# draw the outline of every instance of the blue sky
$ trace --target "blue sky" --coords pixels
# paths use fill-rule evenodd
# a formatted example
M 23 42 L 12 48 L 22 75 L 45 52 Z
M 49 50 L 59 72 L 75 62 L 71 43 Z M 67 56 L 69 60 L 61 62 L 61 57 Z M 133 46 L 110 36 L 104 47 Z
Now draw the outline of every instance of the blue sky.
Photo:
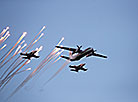
M 43 50 L 40 53 L 40 60 L 33 60 L 29 65 L 25 66 L 35 68 L 41 61 L 54 47 L 60 39 L 62 37 L 66 37 L 62 45 L 66 46 L 75 47 L 78 43 L 78 45 L 82 45 L 84 49 L 88 47 L 92 47 L 97 50 L 97 52 L 107 55 L 109 59 L 104 59 L 93 57 L 85 58 L 78 62 L 73 62 L 70 64 L 78 64 L 86 62 L 87 63 L 85 67 L 89 69 L 85 72 L 76 73 L 70 72 L 68 66 L 60 72 L 58 76 L 56 77 L 44 87 L 43 91 L 40 91 L 43 83 L 61 66 L 64 61 L 63 59 L 58 62 L 54 65 L 42 75 L 39 79 L 35 81 L 35 78 L 27 83 L 22 89 L 9 100 L 9 102 L 14 102 L 18 101 L 23 102 L 39 102 L 37 101 L 44 102 L 85 102 L 138 102 L 138 62 L 138 49 L 137 44 L 138 34 L 138 1 L 136 0 L 68 0 L 24 0 L 25 1 L 18 0 L 1 0 L 0 3 L 1 4 L 0 9 L 1 16 L 0 17 L 0 28 L 1 30 L 7 26 L 11 27 L 10 28 L 11 37 L 7 40 L 8 48 L 3 50 L 2 54 L 15 43 L 23 31 L 29 32 L 25 38 L 26 42 L 30 42 L 43 26 L 47 26 L 47 29 L 44 31 L 45 35 L 34 47 L 44 46 Z M 0 95 L 2 102 L 4 102 L 4 99 L 20 84 L 23 79 L 25 79 L 30 72 L 26 72 L 16 77 L 12 81 Z M 65 52 L 63 53 L 66 55 L 69 53 Z

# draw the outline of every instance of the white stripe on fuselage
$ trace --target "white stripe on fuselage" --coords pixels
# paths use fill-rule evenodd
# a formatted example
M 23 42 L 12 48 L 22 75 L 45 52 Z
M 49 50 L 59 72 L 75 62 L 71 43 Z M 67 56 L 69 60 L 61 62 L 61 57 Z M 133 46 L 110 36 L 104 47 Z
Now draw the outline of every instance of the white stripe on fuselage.
M 70 59 L 75 59 L 80 55 L 82 54 L 76 53 L 72 54 L 72 52 L 70 52 L 70 57 L 69 55 Z
M 92 50 L 92 48 L 87 48 L 86 50 L 83 51 L 83 53 L 74 53 L 73 55 L 71 51 L 69 52 L 69 57 L 70 57 L 70 59 L 75 59 L 81 55 L 82 55 L 82 54 L 87 53 L 89 54 L 89 53 L 91 53 Z M 90 52 L 88 53 L 88 52 Z M 82 58 L 82 57 L 81 58 Z

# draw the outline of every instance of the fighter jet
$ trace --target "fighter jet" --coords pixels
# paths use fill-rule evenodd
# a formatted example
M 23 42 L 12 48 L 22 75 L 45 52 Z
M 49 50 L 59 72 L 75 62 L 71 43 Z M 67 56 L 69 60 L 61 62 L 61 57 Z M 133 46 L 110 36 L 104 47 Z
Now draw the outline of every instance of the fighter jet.
M 21 58 L 28 59 L 30 60 L 33 56 L 35 58 L 39 58 L 41 56 L 37 56 L 35 55 L 37 51 L 33 51 L 29 53 L 20 53 L 20 55 L 23 55 L 26 56 Z
M 85 64 L 81 64 L 77 66 L 76 65 L 72 66 L 72 65 L 69 66 L 71 69 L 70 71 L 74 71 L 77 72 L 80 70 L 86 71 L 88 70 L 82 67 L 86 64 L 84 63 Z M 71 68 L 75 68 L 73 69 Z
M 70 48 L 66 47 L 56 46 L 57 48 L 66 49 L 64 50 L 69 50 L 70 52 L 69 53 L 69 57 L 65 56 L 61 56 L 61 57 L 71 61 L 77 61 L 84 57 L 95 56 L 105 58 L 107 58 L 107 56 L 95 53 L 97 51 L 95 50 L 94 49 L 90 47 L 84 50 L 80 50 L 78 47 L 78 49 Z M 74 53 L 74 51 L 75 51 L 75 52 Z

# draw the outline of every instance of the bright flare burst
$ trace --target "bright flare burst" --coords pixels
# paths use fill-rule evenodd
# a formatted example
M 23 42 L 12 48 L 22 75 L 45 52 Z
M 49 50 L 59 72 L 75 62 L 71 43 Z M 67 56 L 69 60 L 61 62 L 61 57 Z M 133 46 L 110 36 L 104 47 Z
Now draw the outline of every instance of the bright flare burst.
M 55 48 L 54 49 L 49 55 L 44 58 L 44 60 L 42 60 L 42 61 L 34 71 L 21 83 L 9 97 L 8 99 L 11 97 L 21 88 L 33 77 L 39 72 L 41 71 L 39 70 L 43 70 L 41 69 L 55 57 L 53 57 L 56 53 L 57 52 L 61 49 Z M 62 38 L 58 44 L 58 45 L 65 39 Z M 57 55 L 59 56 L 59 52 Z M 63 50 L 62 51 L 63 53 Z M 57 56 L 56 55 L 56 57 L 57 57 Z M 65 66 L 65 65 L 64 64 L 64 66 Z M 60 67 L 60 69 L 61 69 L 61 68 Z
M 11 61 L 15 56 L 22 52 L 23 48 L 27 47 L 26 48 L 23 52 L 25 52 L 27 53 L 34 45 L 36 43 L 41 39 L 44 34 L 45 33 L 42 33 L 46 27 L 44 25 L 41 30 L 39 32 L 29 44 L 28 47 L 26 42 L 23 46 L 22 44 L 26 41 L 25 40 L 21 40 L 26 36 L 27 32 L 23 32 L 23 33 L 14 46 L 13 46 L 1 57 L 0 61 L 0 70 L 4 65 L 8 65 L 7 63 Z M 6 67 L 6 68 L 2 74 L 1 73 L 0 80 L 0 91 L 2 91 L 8 83 L 12 80 L 14 76 L 20 73 L 31 70 L 31 68 L 23 69 L 23 67 L 27 64 L 31 62 L 32 61 L 28 59 L 28 60 L 23 59 L 19 56 L 8 66 L 10 67 Z M 43 69 L 44 69 L 43 72 L 47 69 L 51 67 L 50 66 L 57 62 L 57 61 L 61 59 L 60 54 L 64 51 L 62 48 L 62 50 L 58 48 L 54 48 L 40 63 L 27 77 L 15 90 L 8 98 L 9 99 L 11 97 L 21 88 L 32 78 L 37 74 Z M 0 34 L 0 45 L 4 43 L 3 42 L 7 40 L 10 35 L 9 28 L 10 27 L 6 27 L 5 30 L 4 28 Z M 55 77 L 69 62 L 70 61 L 66 61 L 59 69 L 45 84 L 47 83 Z M 43 46 L 41 46 L 35 50 L 38 51 L 34 54 L 37 54 L 42 50 Z M 57 46 L 58 46 L 63 42 L 64 38 L 63 36 L 59 42 L 58 42 Z M 11 53 L 13 53 L 14 49 L 15 50 L 14 54 L 6 61 L 5 61 Z M 0 49 L 0 50 L 4 49 L 7 45 L 8 44 L 4 44 Z M 46 65 L 51 65 L 46 67 L 45 67 Z

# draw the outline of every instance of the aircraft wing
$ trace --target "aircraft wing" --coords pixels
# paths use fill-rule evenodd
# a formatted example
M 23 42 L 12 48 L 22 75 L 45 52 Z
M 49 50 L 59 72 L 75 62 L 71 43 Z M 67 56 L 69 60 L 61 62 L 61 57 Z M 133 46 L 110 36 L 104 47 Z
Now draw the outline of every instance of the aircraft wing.
M 81 64 L 77 67 L 81 67 L 85 66 L 85 62 L 84 64 Z
M 58 48 L 59 48 L 71 51 L 76 51 L 76 49 L 75 48 L 71 48 L 59 46 L 55 46 Z
M 25 53 L 20 53 L 20 55 L 28 55 Z
M 107 58 L 107 56 L 99 54 L 94 53 L 91 55 L 100 57 L 104 58 Z
M 32 55 L 36 53 L 38 51 L 33 51 L 28 54 L 31 55 Z
M 39 56 L 34 55 L 31 57 L 37 58 L 41 57 Z
M 23 57 L 21 58 L 28 59 L 30 60 L 30 57 Z
M 71 66 L 68 67 L 72 68 L 76 68 L 76 66 L 69 65 Z

